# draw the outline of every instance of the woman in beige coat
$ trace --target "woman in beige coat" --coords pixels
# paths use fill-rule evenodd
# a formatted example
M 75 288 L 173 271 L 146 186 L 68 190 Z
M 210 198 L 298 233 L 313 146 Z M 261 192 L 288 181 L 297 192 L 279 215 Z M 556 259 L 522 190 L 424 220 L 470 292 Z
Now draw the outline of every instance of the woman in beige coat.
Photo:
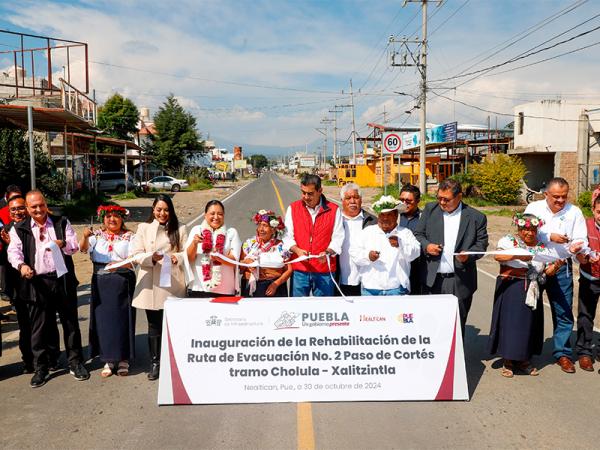
M 132 245 L 131 256 L 148 254 L 139 260 L 139 269 L 132 303 L 135 308 L 145 309 L 148 323 L 148 340 L 151 359 L 151 367 L 148 376 L 148 380 L 155 380 L 159 377 L 161 340 L 164 302 L 168 296 L 184 297 L 186 293 L 186 287 L 184 275 L 184 244 L 187 238 L 187 231 L 185 225 L 179 225 L 172 201 L 168 196 L 162 194 L 157 196 L 153 203 L 152 213 L 147 222 L 139 225 Z M 160 287 L 160 276 L 164 258 L 169 258 L 171 263 L 171 287 Z

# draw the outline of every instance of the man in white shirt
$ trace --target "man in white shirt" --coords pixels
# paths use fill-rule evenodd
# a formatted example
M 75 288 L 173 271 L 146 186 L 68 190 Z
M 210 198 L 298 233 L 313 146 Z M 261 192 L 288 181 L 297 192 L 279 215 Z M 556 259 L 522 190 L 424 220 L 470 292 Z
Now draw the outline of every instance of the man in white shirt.
M 553 354 L 562 370 L 567 373 L 575 373 L 575 367 L 572 361 L 573 351 L 570 338 L 574 323 L 574 318 L 572 310 L 573 300 L 573 281 L 572 262 L 568 248 L 570 242 L 581 241 L 587 248 L 587 230 L 584 217 L 581 210 L 567 201 L 569 190 L 568 182 L 563 178 L 558 177 L 549 180 L 545 194 L 546 198 L 529 204 L 525 210 L 525 214 L 534 214 L 545 222 L 538 230 L 538 239 L 550 248 L 554 248 L 565 259 L 556 263 L 559 267 L 554 276 L 548 276 L 543 288 L 547 293 L 552 311 L 553 325 L 553 339 L 554 347 Z
M 338 271 L 340 288 L 343 294 L 347 296 L 361 296 L 361 289 L 359 269 L 351 259 L 349 251 L 351 247 L 360 237 L 361 232 L 366 226 L 375 224 L 375 218 L 362 209 L 362 197 L 360 187 L 354 183 L 347 183 L 341 188 L 340 195 L 342 203 L 342 218 L 345 235 L 338 261 Z
M 485 252 L 488 244 L 487 221 L 485 215 L 462 202 L 462 188 L 459 182 L 451 179 L 446 179 L 438 186 L 437 201 L 426 205 L 414 233 L 416 238 L 420 243 L 425 256 L 425 269 L 422 274 L 422 294 L 453 294 L 458 298 L 458 302 L 462 333 L 464 338 L 465 326 L 473 295 L 477 288 L 477 272 L 476 261 L 482 255 L 460 255 L 464 252 Z
M 335 256 L 340 254 L 344 237 L 344 229 L 340 210 L 336 204 L 328 201 L 322 193 L 321 180 L 318 175 L 304 174 L 301 180 L 301 199 L 294 202 L 287 209 L 285 219 L 286 233 L 283 238 L 283 245 L 284 249 L 294 253 L 297 258 L 316 255 L 320 257 L 303 260 L 292 264 L 293 272 L 291 293 L 295 297 L 320 296 L 332 296 L 334 292 L 333 277 L 336 271 L 337 263 Z
M 420 255 L 420 245 L 409 229 L 398 225 L 399 212 L 398 207 L 399 201 L 390 196 L 384 196 L 373 204 L 373 208 L 378 214 L 378 223 L 367 227 L 360 232 L 359 238 L 355 240 L 350 248 L 350 255 L 353 262 L 358 266 L 362 284 L 362 295 L 380 296 L 385 295 L 407 295 L 410 291 L 410 262 Z

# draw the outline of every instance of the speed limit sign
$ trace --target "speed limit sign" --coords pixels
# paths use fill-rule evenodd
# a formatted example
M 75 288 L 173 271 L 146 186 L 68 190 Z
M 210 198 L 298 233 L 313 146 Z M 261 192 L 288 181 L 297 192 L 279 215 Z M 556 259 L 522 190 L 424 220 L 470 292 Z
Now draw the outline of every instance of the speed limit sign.
M 392 154 L 402 154 L 402 140 L 400 135 L 394 132 L 388 132 L 383 134 L 382 139 L 382 145 L 383 153 Z

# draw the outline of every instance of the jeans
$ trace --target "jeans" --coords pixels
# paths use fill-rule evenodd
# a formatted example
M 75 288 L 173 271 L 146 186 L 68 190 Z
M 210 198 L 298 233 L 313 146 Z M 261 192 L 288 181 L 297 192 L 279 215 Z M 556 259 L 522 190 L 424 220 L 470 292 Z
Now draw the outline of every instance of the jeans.
M 313 296 L 321 297 L 334 296 L 334 286 L 333 281 L 329 273 L 320 273 L 310 272 L 294 271 L 292 279 L 292 288 L 291 297 L 307 297 L 311 295 L 311 290 Z
M 544 288 L 548 296 L 552 314 L 553 326 L 553 343 L 554 345 L 553 356 L 558 359 L 563 356 L 572 357 L 573 351 L 571 344 L 571 335 L 574 323 L 574 318 L 572 310 L 573 300 L 573 281 L 572 264 L 569 263 L 564 265 L 560 268 L 555 276 L 548 277 Z
M 393 289 L 368 289 L 362 286 L 361 293 L 364 296 L 379 296 L 400 295 L 409 295 L 409 290 L 401 286 Z

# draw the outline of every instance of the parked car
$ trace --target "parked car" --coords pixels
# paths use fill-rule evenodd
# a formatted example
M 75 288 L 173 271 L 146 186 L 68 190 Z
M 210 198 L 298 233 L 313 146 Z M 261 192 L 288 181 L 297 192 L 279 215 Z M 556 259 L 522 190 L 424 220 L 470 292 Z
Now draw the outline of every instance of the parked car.
M 124 193 L 126 189 L 125 178 L 125 172 L 112 171 L 114 172 L 104 172 L 98 174 L 98 190 L 106 192 L 113 192 Z M 129 173 L 127 176 L 127 190 L 135 190 L 138 184 L 134 178 Z
M 189 185 L 186 179 L 177 179 L 173 177 L 169 176 L 159 176 L 151 179 L 147 183 L 143 182 L 142 186 L 150 189 L 169 190 L 173 192 L 178 192 L 183 188 L 187 188 Z

